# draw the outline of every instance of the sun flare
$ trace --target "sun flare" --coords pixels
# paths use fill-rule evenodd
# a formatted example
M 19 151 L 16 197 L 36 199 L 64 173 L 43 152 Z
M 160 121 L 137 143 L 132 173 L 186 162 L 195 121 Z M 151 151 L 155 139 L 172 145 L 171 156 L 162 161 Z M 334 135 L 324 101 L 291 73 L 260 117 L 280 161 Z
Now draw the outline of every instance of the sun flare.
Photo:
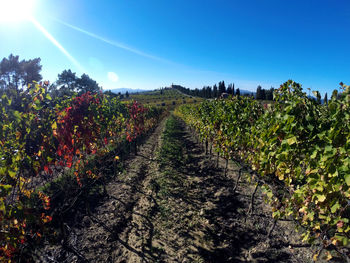
M 37 0 L 0 0 L 0 22 L 7 23 L 19 22 L 24 21 L 30 20 L 32 17 L 36 1 Z

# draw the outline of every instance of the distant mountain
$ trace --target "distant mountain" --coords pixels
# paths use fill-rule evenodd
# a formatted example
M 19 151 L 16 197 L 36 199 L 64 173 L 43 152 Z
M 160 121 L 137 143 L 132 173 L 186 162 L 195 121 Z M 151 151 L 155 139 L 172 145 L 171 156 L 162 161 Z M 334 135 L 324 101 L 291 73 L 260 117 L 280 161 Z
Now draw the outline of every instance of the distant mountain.
M 120 92 L 121 94 L 125 94 L 127 92 L 131 94 L 131 93 L 144 92 L 149 91 L 151 90 L 137 89 L 124 88 L 121 88 L 117 89 L 113 89 L 110 91 L 116 94 L 118 94 Z
M 240 94 L 243 94 L 241 95 L 246 94 L 252 94 L 252 92 L 255 97 L 256 93 L 256 92 L 245 90 L 241 90 L 240 88 Z M 236 92 L 236 89 L 235 90 Z

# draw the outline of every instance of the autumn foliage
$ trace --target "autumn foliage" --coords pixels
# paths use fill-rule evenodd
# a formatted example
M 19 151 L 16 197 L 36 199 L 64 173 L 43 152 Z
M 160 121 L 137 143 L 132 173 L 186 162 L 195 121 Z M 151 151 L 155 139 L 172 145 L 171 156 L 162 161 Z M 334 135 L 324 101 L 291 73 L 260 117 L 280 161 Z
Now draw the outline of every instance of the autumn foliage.
M 112 98 L 99 93 L 93 94 L 89 92 L 82 95 L 64 99 L 52 100 L 48 91 L 49 82 L 38 84 L 32 84 L 24 91 L 14 93 L 10 91 L 1 93 L 0 108 L 1 115 L 0 126 L 0 261 L 10 260 L 28 240 L 40 239 L 44 225 L 51 221 L 53 216 L 49 196 L 42 192 L 38 191 L 38 187 L 50 182 L 49 178 L 63 168 L 71 170 L 76 177 L 77 187 L 83 187 L 85 178 L 93 179 L 98 176 L 93 172 L 89 170 L 82 173 L 89 157 L 96 155 L 103 155 L 108 151 L 108 147 L 116 147 L 124 141 L 132 142 L 149 131 L 157 122 L 160 111 L 146 108 L 135 101 L 129 105 L 122 104 L 117 98 Z

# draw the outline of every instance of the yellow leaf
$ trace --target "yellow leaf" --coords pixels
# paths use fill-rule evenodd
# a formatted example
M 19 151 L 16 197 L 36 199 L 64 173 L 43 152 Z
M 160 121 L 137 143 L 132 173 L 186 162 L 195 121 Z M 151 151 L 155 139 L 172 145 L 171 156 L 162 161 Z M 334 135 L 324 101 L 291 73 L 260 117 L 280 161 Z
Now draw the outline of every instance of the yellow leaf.
M 55 130 L 57 129 L 57 122 L 54 122 L 52 125 L 52 129 Z
M 324 195 L 320 195 L 317 197 L 319 202 L 324 202 L 326 198 L 326 196 Z
M 326 260 L 328 261 L 332 259 L 332 256 L 330 252 L 328 250 L 326 253 L 327 257 L 326 255 Z
M 333 245 L 337 246 L 338 242 L 338 240 L 334 238 L 332 241 L 332 243 Z
M 288 139 L 287 138 L 287 142 L 290 146 L 291 145 L 297 142 L 297 138 L 295 136 L 293 137 L 292 137 Z
M 16 174 L 16 172 L 11 170 L 8 170 L 8 173 L 10 177 L 15 178 Z

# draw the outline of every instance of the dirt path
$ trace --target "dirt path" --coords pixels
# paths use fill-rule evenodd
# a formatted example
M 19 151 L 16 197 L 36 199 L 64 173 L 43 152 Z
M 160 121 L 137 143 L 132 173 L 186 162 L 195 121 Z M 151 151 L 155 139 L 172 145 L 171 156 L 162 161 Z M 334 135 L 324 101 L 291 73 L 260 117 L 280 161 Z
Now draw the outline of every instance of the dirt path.
M 133 207 L 131 219 L 119 237 L 125 242 L 125 246 L 119 246 L 111 255 L 111 262 L 284 262 L 307 262 L 311 255 L 307 248 L 293 248 L 288 244 L 298 244 L 299 240 L 290 223 L 278 223 L 271 240 L 267 240 L 266 235 L 271 222 L 267 208 L 263 203 L 260 193 L 258 194 L 253 215 L 247 219 L 246 212 L 249 206 L 250 194 L 255 190 L 249 185 L 244 183 L 240 184 L 238 191 L 244 194 L 237 194 L 233 192 L 238 168 L 230 163 L 227 176 L 225 178 L 223 169 L 216 168 L 216 160 L 205 155 L 201 145 L 197 143 L 191 132 L 180 121 L 174 121 L 172 127 L 167 125 L 157 153 L 152 153 L 153 161 L 144 170 L 146 175 L 142 185 L 138 189 L 139 199 Z M 218 167 L 223 167 L 225 163 L 221 159 Z
M 216 168 L 216 159 L 205 155 L 202 147 L 182 122 L 171 117 L 170 123 L 163 121 L 141 148 L 138 155 L 127 161 L 125 172 L 106 186 L 108 195 L 92 213 L 73 227 L 66 227 L 70 234 L 69 243 L 65 248 L 55 246 L 41 259 L 44 262 L 194 262 L 309 262 L 311 254 L 309 248 L 295 248 L 288 245 L 301 243 L 292 229 L 291 222 L 278 223 L 271 240 L 267 240 L 266 234 L 271 223 L 270 216 L 259 192 L 256 200 L 254 214 L 246 219 L 246 213 L 249 206 L 250 195 L 254 189 L 249 184 L 241 183 L 238 188 L 237 193 L 233 193 L 238 168 L 230 163 L 228 169 L 228 175 L 224 176 L 223 168 Z M 225 163 L 221 159 L 218 167 L 223 167 Z

